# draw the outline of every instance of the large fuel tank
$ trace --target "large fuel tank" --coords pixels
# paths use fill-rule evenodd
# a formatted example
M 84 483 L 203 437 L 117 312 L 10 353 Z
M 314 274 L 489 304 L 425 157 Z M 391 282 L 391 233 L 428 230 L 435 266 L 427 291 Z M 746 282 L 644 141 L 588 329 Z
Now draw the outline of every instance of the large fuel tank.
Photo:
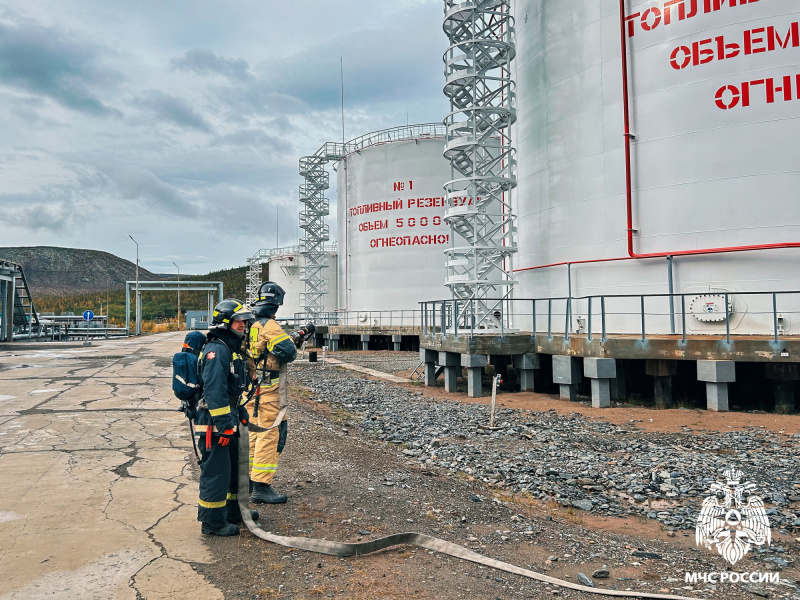
M 416 135 L 415 125 L 375 135 L 379 143 L 361 145 L 359 151 L 350 153 L 337 164 L 338 196 L 337 203 L 339 258 L 339 310 L 366 314 L 373 311 L 419 310 L 418 302 L 446 297 L 444 249 L 451 245 L 450 230 L 443 218 L 445 209 L 443 185 L 450 177 L 450 165 L 443 157 L 444 141 L 443 128 Z
M 519 253 L 515 259 L 518 298 L 667 293 L 686 294 L 686 305 L 708 306 L 703 296 L 730 294 L 731 327 L 735 333 L 770 333 L 775 329 L 771 296 L 743 296 L 744 291 L 772 292 L 800 289 L 799 249 L 770 247 L 800 242 L 800 143 L 800 6 L 793 0 L 567 0 L 515 0 L 517 55 L 514 70 L 517 84 L 518 120 L 514 134 L 519 160 L 519 186 L 514 208 L 519 218 Z M 627 177 L 622 53 L 623 38 L 626 46 L 631 177 Z M 690 317 L 686 325 L 690 333 L 718 333 L 725 330 L 725 320 Z M 666 302 L 652 301 L 655 327 L 669 333 Z M 777 310 L 788 315 L 800 309 L 800 297 L 781 293 Z M 619 331 L 637 331 L 641 324 L 635 307 L 629 319 L 618 317 Z M 800 332 L 800 318 L 788 320 L 783 332 Z M 581 262 L 618 258 L 609 262 Z
M 286 292 L 283 305 L 278 313 L 278 317 L 287 319 L 305 313 L 301 300 L 301 294 L 305 292 L 305 281 L 302 280 L 305 263 L 305 256 L 301 254 L 299 245 L 271 250 L 268 262 L 270 279 L 280 285 Z M 336 245 L 331 245 L 325 249 L 325 259 L 327 267 L 324 271 L 325 285 L 328 292 L 324 297 L 324 311 L 332 313 L 336 310 L 337 287 L 337 270 L 338 266 Z

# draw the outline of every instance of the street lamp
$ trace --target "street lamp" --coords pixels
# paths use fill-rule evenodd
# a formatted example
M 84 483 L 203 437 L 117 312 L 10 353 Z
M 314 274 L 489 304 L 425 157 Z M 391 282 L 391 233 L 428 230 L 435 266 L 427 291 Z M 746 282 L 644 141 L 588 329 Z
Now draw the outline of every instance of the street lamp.
M 180 297 L 180 289 L 178 289 L 178 312 L 177 316 L 178 324 L 178 328 L 179 332 L 182 329 L 181 324 Z M 172 263 L 176 268 L 178 272 L 178 288 L 180 281 L 180 269 L 178 265 L 173 261 Z
M 140 323 L 141 317 L 140 313 L 141 311 L 139 293 L 139 280 L 138 276 L 139 258 L 139 246 L 135 239 L 129 234 L 129 238 L 133 241 L 136 246 L 136 273 L 135 278 L 136 282 L 135 287 L 135 311 L 136 319 L 135 334 L 140 336 L 141 330 L 141 325 Z

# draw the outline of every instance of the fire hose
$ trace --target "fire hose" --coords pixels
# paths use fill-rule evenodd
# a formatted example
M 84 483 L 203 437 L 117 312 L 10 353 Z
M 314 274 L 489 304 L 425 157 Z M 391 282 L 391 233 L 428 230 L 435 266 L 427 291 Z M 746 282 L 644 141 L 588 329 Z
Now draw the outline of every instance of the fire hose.
M 561 587 L 598 595 L 637 598 L 650 598 L 660 600 L 697 600 L 689 597 L 629 591 L 594 588 L 555 578 L 481 555 L 457 544 L 427 535 L 411 532 L 398 533 L 366 542 L 356 543 L 335 542 L 321 539 L 275 535 L 260 528 L 252 518 L 247 501 L 249 497 L 249 431 L 262 432 L 278 427 L 286 412 L 288 405 L 288 386 L 286 374 L 286 366 L 282 364 L 279 389 L 280 412 L 273 425 L 265 428 L 252 424 L 240 427 L 238 477 L 238 498 L 243 521 L 251 533 L 260 539 L 283 546 L 331 556 L 344 557 L 365 555 L 398 545 L 409 544 L 453 557 Z

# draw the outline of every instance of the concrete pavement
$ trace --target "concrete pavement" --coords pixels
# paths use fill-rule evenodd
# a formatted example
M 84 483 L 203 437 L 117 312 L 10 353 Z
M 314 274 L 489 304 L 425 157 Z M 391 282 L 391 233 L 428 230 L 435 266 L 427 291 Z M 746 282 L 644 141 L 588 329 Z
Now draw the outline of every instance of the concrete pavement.
M 75 344 L 13 344 L 0 351 L 0 537 L 0 600 L 48 598 L 125 599 L 223 598 L 223 594 L 192 569 L 192 563 L 208 563 L 213 559 L 202 538 L 196 517 L 197 483 L 191 479 L 193 457 L 187 423 L 171 391 L 171 356 L 180 349 L 183 333 L 167 333 L 135 339 L 99 341 L 87 349 Z

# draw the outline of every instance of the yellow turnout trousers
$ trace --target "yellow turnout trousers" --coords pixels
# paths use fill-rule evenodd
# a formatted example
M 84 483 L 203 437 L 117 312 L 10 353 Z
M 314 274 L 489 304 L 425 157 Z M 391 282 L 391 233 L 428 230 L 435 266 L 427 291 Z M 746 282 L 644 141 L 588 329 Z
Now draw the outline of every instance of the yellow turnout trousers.
M 265 432 L 251 433 L 249 438 L 250 448 L 250 477 L 252 481 L 267 484 L 271 484 L 276 472 L 279 458 L 277 448 L 279 437 L 279 431 L 277 427 Z M 251 422 L 262 427 L 271 427 L 279 412 L 279 401 L 277 384 L 272 392 L 262 392 L 259 404 L 258 417 L 250 417 Z

